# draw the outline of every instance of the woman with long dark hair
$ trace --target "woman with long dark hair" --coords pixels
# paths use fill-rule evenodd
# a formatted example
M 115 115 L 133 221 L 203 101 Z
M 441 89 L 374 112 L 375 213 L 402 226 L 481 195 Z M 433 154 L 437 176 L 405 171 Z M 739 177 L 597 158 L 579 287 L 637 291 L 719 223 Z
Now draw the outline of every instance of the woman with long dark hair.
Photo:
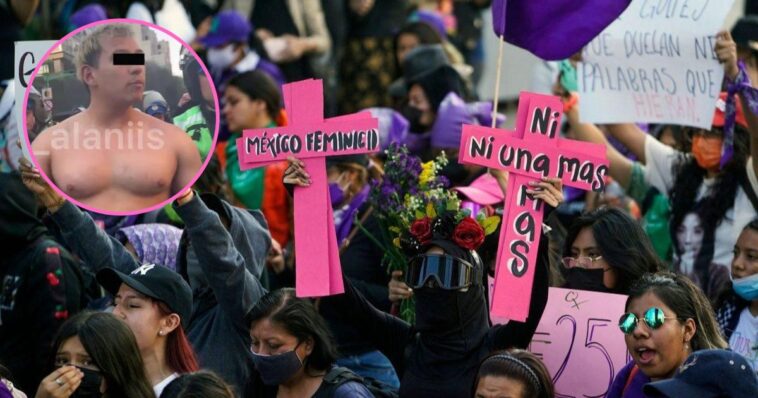
M 661 267 L 660 261 L 653 249 L 650 240 L 637 222 L 620 209 L 604 207 L 582 215 L 575 220 L 569 228 L 564 242 L 562 262 L 566 279 L 566 288 L 627 294 L 630 286 L 644 274 L 650 272 L 657 272 Z
M 353 397 L 357 398 L 373 396 L 366 387 L 357 381 L 350 381 L 345 374 L 352 374 L 343 368 L 335 368 L 337 351 L 326 323 L 309 300 L 296 297 L 294 289 L 286 288 L 273 291 L 263 296 L 247 316 L 250 323 L 250 330 L 252 341 L 251 349 L 259 377 L 254 381 L 256 397 Z M 342 382 L 335 382 L 341 378 Z
M 737 64 L 736 47 L 728 33 L 720 33 L 717 39 L 715 51 L 724 65 L 726 80 L 733 89 L 744 91 L 733 109 L 729 95 L 723 94 L 714 116 L 701 115 L 713 119 L 711 130 L 688 129 L 692 142 L 692 154 L 685 154 L 663 144 L 634 125 L 611 125 L 610 132 L 633 152 L 643 166 L 626 158 L 613 148 L 594 125 L 580 123 L 576 106 L 566 114 L 579 139 L 607 144 L 611 176 L 627 189 L 642 186 L 653 186 L 669 197 L 672 211 L 669 227 L 674 247 L 674 270 L 687 275 L 713 300 L 729 281 L 728 265 L 731 261 L 733 244 L 745 224 L 756 216 L 758 184 L 758 164 L 750 158 L 758 155 L 758 145 L 755 136 L 758 132 L 758 124 L 752 112 L 742 113 L 742 106 L 748 107 L 747 77 Z
M 725 349 L 727 345 L 720 333 L 712 307 L 702 291 L 684 275 L 667 272 L 660 272 L 655 274 L 646 274 L 631 287 L 625 306 L 626 313 L 620 317 L 619 326 L 623 333 L 628 350 L 633 360 L 616 375 L 607 397 L 612 398 L 623 398 L 644 397 L 642 390 L 647 382 L 670 378 L 692 352 L 705 349 Z
M 124 324 L 109 313 L 82 312 L 67 320 L 59 330 L 53 346 L 54 353 L 52 363 L 55 370 L 42 380 L 35 398 L 63 398 L 73 395 L 91 397 L 122 398 L 150 398 L 156 396 L 146 377 L 143 362 L 133 332 Z
M 224 93 L 224 104 L 222 112 L 231 133 L 225 149 L 227 178 L 235 199 L 249 209 L 261 209 L 266 217 L 273 238 L 284 247 L 291 239 L 290 200 L 281 182 L 286 163 L 282 162 L 265 167 L 241 171 L 239 164 L 236 141 L 245 130 L 277 127 L 278 123 L 283 122 L 281 93 L 279 87 L 266 73 L 257 70 L 240 74 L 230 79 Z

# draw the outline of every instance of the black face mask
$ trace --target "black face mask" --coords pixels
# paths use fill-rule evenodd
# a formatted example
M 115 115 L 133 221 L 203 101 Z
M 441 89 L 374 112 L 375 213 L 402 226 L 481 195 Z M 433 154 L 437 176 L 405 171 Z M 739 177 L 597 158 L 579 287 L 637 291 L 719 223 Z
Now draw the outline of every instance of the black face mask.
M 104 395 L 99 391 L 102 383 L 102 376 L 99 372 L 89 369 L 77 368 L 82 371 L 84 375 L 79 386 L 70 397 L 73 398 L 99 398 Z
M 566 288 L 599 292 L 609 292 L 610 290 L 603 284 L 604 270 L 602 269 L 587 269 L 576 267 L 569 269 L 566 278 L 567 281 Z
M 412 133 L 422 133 L 427 131 L 430 126 L 423 125 L 420 121 L 423 112 L 417 108 L 410 105 L 406 105 L 402 110 L 401 113 L 409 122 L 409 131 Z

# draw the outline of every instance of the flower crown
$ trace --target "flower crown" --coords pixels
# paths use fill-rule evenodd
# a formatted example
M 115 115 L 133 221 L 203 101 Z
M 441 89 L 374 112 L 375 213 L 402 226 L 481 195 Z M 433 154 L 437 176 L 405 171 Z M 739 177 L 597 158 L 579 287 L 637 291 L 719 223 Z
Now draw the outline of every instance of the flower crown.
M 445 209 L 437 209 L 433 203 L 427 203 L 425 212 L 417 212 L 416 217 L 410 224 L 410 228 L 402 232 L 399 237 L 395 239 L 395 244 L 408 254 L 412 255 L 420 253 L 432 240 L 449 240 L 465 250 L 476 250 L 483 244 L 486 236 L 491 234 L 496 230 L 500 220 L 499 216 L 486 217 L 485 212 L 481 210 L 475 218 L 471 218 L 469 209 L 461 209 L 459 200 L 445 203 Z

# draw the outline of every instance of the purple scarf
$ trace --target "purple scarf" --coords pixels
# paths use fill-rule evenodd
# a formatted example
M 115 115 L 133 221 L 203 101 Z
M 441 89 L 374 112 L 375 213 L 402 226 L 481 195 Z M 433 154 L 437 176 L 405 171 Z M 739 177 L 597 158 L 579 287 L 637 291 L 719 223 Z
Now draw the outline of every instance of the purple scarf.
M 117 234 L 117 238 L 122 240 L 126 239 L 135 249 L 137 256 L 142 263 L 150 263 L 164 266 L 172 270 L 176 271 L 176 257 L 182 230 L 173 226 L 166 224 L 159 224 L 141 224 L 120 229 Z
M 354 196 L 350 202 L 338 209 L 334 209 L 334 220 L 336 231 L 338 244 L 341 245 L 351 232 L 355 218 L 361 206 L 367 201 L 369 193 L 369 186 L 367 183 L 366 186 Z
M 637 370 L 631 382 L 627 385 L 630 374 L 635 365 L 633 360 L 620 370 L 614 379 L 612 384 L 605 398 L 647 398 L 648 396 L 644 394 L 643 389 L 644 385 L 652 381 L 641 370 Z
M 725 114 L 726 114 L 723 128 L 724 132 L 724 140 L 722 146 L 722 155 L 720 163 L 722 170 L 732 158 L 734 150 L 733 146 L 734 142 L 734 130 L 736 118 L 736 111 L 735 94 L 740 93 L 741 97 L 745 99 L 749 109 L 744 111 L 758 114 L 758 89 L 753 88 L 746 72 L 744 64 L 740 60 L 739 65 L 739 72 L 734 80 L 726 79 L 728 84 Z

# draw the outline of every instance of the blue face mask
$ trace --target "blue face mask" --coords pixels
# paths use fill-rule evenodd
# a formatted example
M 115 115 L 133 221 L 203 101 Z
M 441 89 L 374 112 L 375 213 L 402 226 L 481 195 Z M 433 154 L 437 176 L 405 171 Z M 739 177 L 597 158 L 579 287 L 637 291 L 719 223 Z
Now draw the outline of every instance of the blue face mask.
M 743 278 L 735 279 L 732 282 L 735 293 L 742 298 L 748 301 L 758 300 L 758 273 Z
M 254 364 L 259 373 L 264 384 L 271 386 L 277 386 L 285 382 L 294 376 L 299 370 L 304 365 L 294 350 L 280 354 L 274 355 L 260 355 L 252 352 Z

